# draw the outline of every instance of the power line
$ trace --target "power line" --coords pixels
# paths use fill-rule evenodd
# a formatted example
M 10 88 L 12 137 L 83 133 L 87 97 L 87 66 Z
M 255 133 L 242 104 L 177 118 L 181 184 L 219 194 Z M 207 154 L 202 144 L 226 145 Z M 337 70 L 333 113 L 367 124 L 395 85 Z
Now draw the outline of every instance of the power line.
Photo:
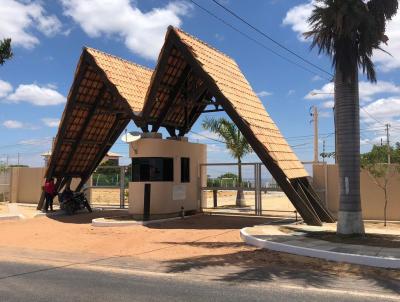
M 301 56 L 295 52 L 291 50 L 273 38 L 250 23 L 222 4 L 215 0 L 210 0 L 219 6 L 233 16 L 266 38 L 281 48 L 285 50 L 298 58 L 304 62 L 330 76 L 333 77 L 333 74 L 323 69 L 317 65 L 306 59 Z
M 384 126 L 386 126 L 386 124 L 380 121 L 370 114 L 365 108 L 360 106 L 360 110 L 361 109 L 369 116 L 377 122 L 383 125 Z
M 240 30 L 225 20 L 219 17 L 209 10 L 199 4 L 193 0 L 188 0 L 191 2 L 199 8 L 208 14 L 224 24 L 229 27 L 233 30 L 242 35 L 253 42 L 284 60 L 310 73 L 316 75 L 320 76 L 327 80 L 331 80 L 331 79 L 321 75 L 314 71 L 284 56 L 257 40 Z

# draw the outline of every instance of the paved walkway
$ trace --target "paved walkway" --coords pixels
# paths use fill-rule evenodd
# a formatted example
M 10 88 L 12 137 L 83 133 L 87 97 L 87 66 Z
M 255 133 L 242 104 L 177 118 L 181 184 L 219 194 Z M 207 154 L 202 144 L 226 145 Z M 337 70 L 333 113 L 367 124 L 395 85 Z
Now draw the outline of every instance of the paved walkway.
M 298 230 L 291 233 L 284 233 L 279 229 L 283 226 L 269 225 L 261 225 L 259 226 L 249 227 L 241 230 L 241 237 L 247 243 L 259 247 L 282 252 L 325 259 L 335 261 L 353 263 L 379 267 L 396 268 L 400 268 L 400 250 L 397 248 L 391 248 L 340 243 L 338 243 L 306 237 L 304 231 L 324 231 L 331 230 L 335 225 L 327 225 L 323 227 L 313 227 L 301 225 L 290 225 Z M 382 231 L 381 229 L 369 229 L 368 232 L 373 233 L 383 233 L 387 234 L 400 235 L 398 232 L 391 230 Z

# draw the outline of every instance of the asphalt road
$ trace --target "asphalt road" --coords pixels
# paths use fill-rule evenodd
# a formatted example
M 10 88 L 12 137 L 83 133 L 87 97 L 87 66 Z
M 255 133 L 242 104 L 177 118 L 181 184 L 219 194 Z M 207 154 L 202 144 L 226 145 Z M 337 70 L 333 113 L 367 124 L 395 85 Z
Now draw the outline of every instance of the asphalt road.
M 377 294 L 364 294 L 360 292 L 348 292 L 311 288 L 303 288 L 295 286 L 274 284 L 266 284 L 212 281 L 199 275 L 179 275 L 124 269 L 118 269 L 102 266 L 79 265 L 71 267 L 67 266 L 37 265 L 28 263 L 0 262 L 0 302 L 43 301 L 59 302 L 74 301 L 144 301 L 148 302 L 155 301 L 282 301 L 322 301 L 326 302 L 351 301 L 392 301 L 396 298 Z

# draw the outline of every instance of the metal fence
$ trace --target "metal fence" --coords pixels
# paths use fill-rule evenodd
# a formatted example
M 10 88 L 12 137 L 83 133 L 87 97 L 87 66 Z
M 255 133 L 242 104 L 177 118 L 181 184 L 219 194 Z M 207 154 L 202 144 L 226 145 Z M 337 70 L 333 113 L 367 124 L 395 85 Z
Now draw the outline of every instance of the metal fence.
M 282 192 L 276 182 L 265 167 L 260 161 L 255 163 L 219 163 L 209 163 L 200 165 L 200 175 L 206 175 L 206 180 L 205 185 L 200 188 L 202 196 L 202 206 L 203 210 L 232 213 L 232 214 L 241 213 L 260 215 L 264 215 L 273 213 L 286 215 L 291 214 L 294 218 L 297 213 L 288 201 L 282 208 L 275 204 L 271 205 L 268 200 L 274 199 L 273 195 L 282 196 L 285 200 L 285 196 L 277 192 Z M 245 203 L 241 206 L 236 205 L 236 199 L 237 191 L 244 191 Z M 239 171 L 241 169 L 242 181 L 239 181 Z
M 119 206 L 120 208 L 124 208 L 128 206 L 129 182 L 131 178 L 131 166 L 99 166 L 94 172 L 85 188 L 90 195 L 91 203 L 95 205 L 108 206 Z
M 11 174 L 10 170 L 11 169 L 3 167 L 5 168 L 0 168 L 0 202 L 5 202 L 10 200 L 10 186 L 11 178 L 10 180 Z

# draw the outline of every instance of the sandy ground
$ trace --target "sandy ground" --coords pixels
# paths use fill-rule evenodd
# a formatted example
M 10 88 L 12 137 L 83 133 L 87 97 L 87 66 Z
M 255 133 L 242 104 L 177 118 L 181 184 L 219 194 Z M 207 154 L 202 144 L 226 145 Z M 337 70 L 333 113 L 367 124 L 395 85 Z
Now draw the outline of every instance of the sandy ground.
M 126 214 L 125 210 L 96 212 L 72 216 L 44 217 L 19 221 L 0 222 L 0 249 L 5 248 L 18 250 L 41 251 L 77 253 L 82 255 L 89 254 L 105 257 L 124 256 L 146 261 L 154 261 L 158 263 L 166 263 L 172 267 L 184 269 L 190 264 L 195 268 L 213 267 L 220 269 L 229 266 L 236 266 L 247 272 L 260 269 L 265 270 L 272 269 L 292 274 L 300 274 L 305 271 L 312 274 L 319 274 L 323 272 L 330 276 L 350 276 L 356 278 L 360 276 L 367 276 L 374 279 L 384 275 L 385 280 L 400 280 L 400 272 L 391 270 L 369 268 L 355 265 L 344 264 L 258 249 L 244 244 L 239 235 L 239 230 L 244 227 L 276 221 L 270 218 L 239 217 L 212 215 L 198 215 L 185 219 L 144 226 L 101 228 L 92 227 L 90 223 L 94 217 L 109 217 Z
M 282 192 L 269 192 L 266 194 L 262 192 L 262 207 L 264 211 L 294 211 L 295 209 L 286 195 Z M 234 206 L 236 203 L 236 191 L 218 191 L 217 203 L 219 207 L 228 206 Z M 245 192 L 245 206 L 254 208 L 255 201 L 255 197 L 254 192 Z M 213 208 L 213 196 L 211 191 L 207 191 L 207 208 Z

